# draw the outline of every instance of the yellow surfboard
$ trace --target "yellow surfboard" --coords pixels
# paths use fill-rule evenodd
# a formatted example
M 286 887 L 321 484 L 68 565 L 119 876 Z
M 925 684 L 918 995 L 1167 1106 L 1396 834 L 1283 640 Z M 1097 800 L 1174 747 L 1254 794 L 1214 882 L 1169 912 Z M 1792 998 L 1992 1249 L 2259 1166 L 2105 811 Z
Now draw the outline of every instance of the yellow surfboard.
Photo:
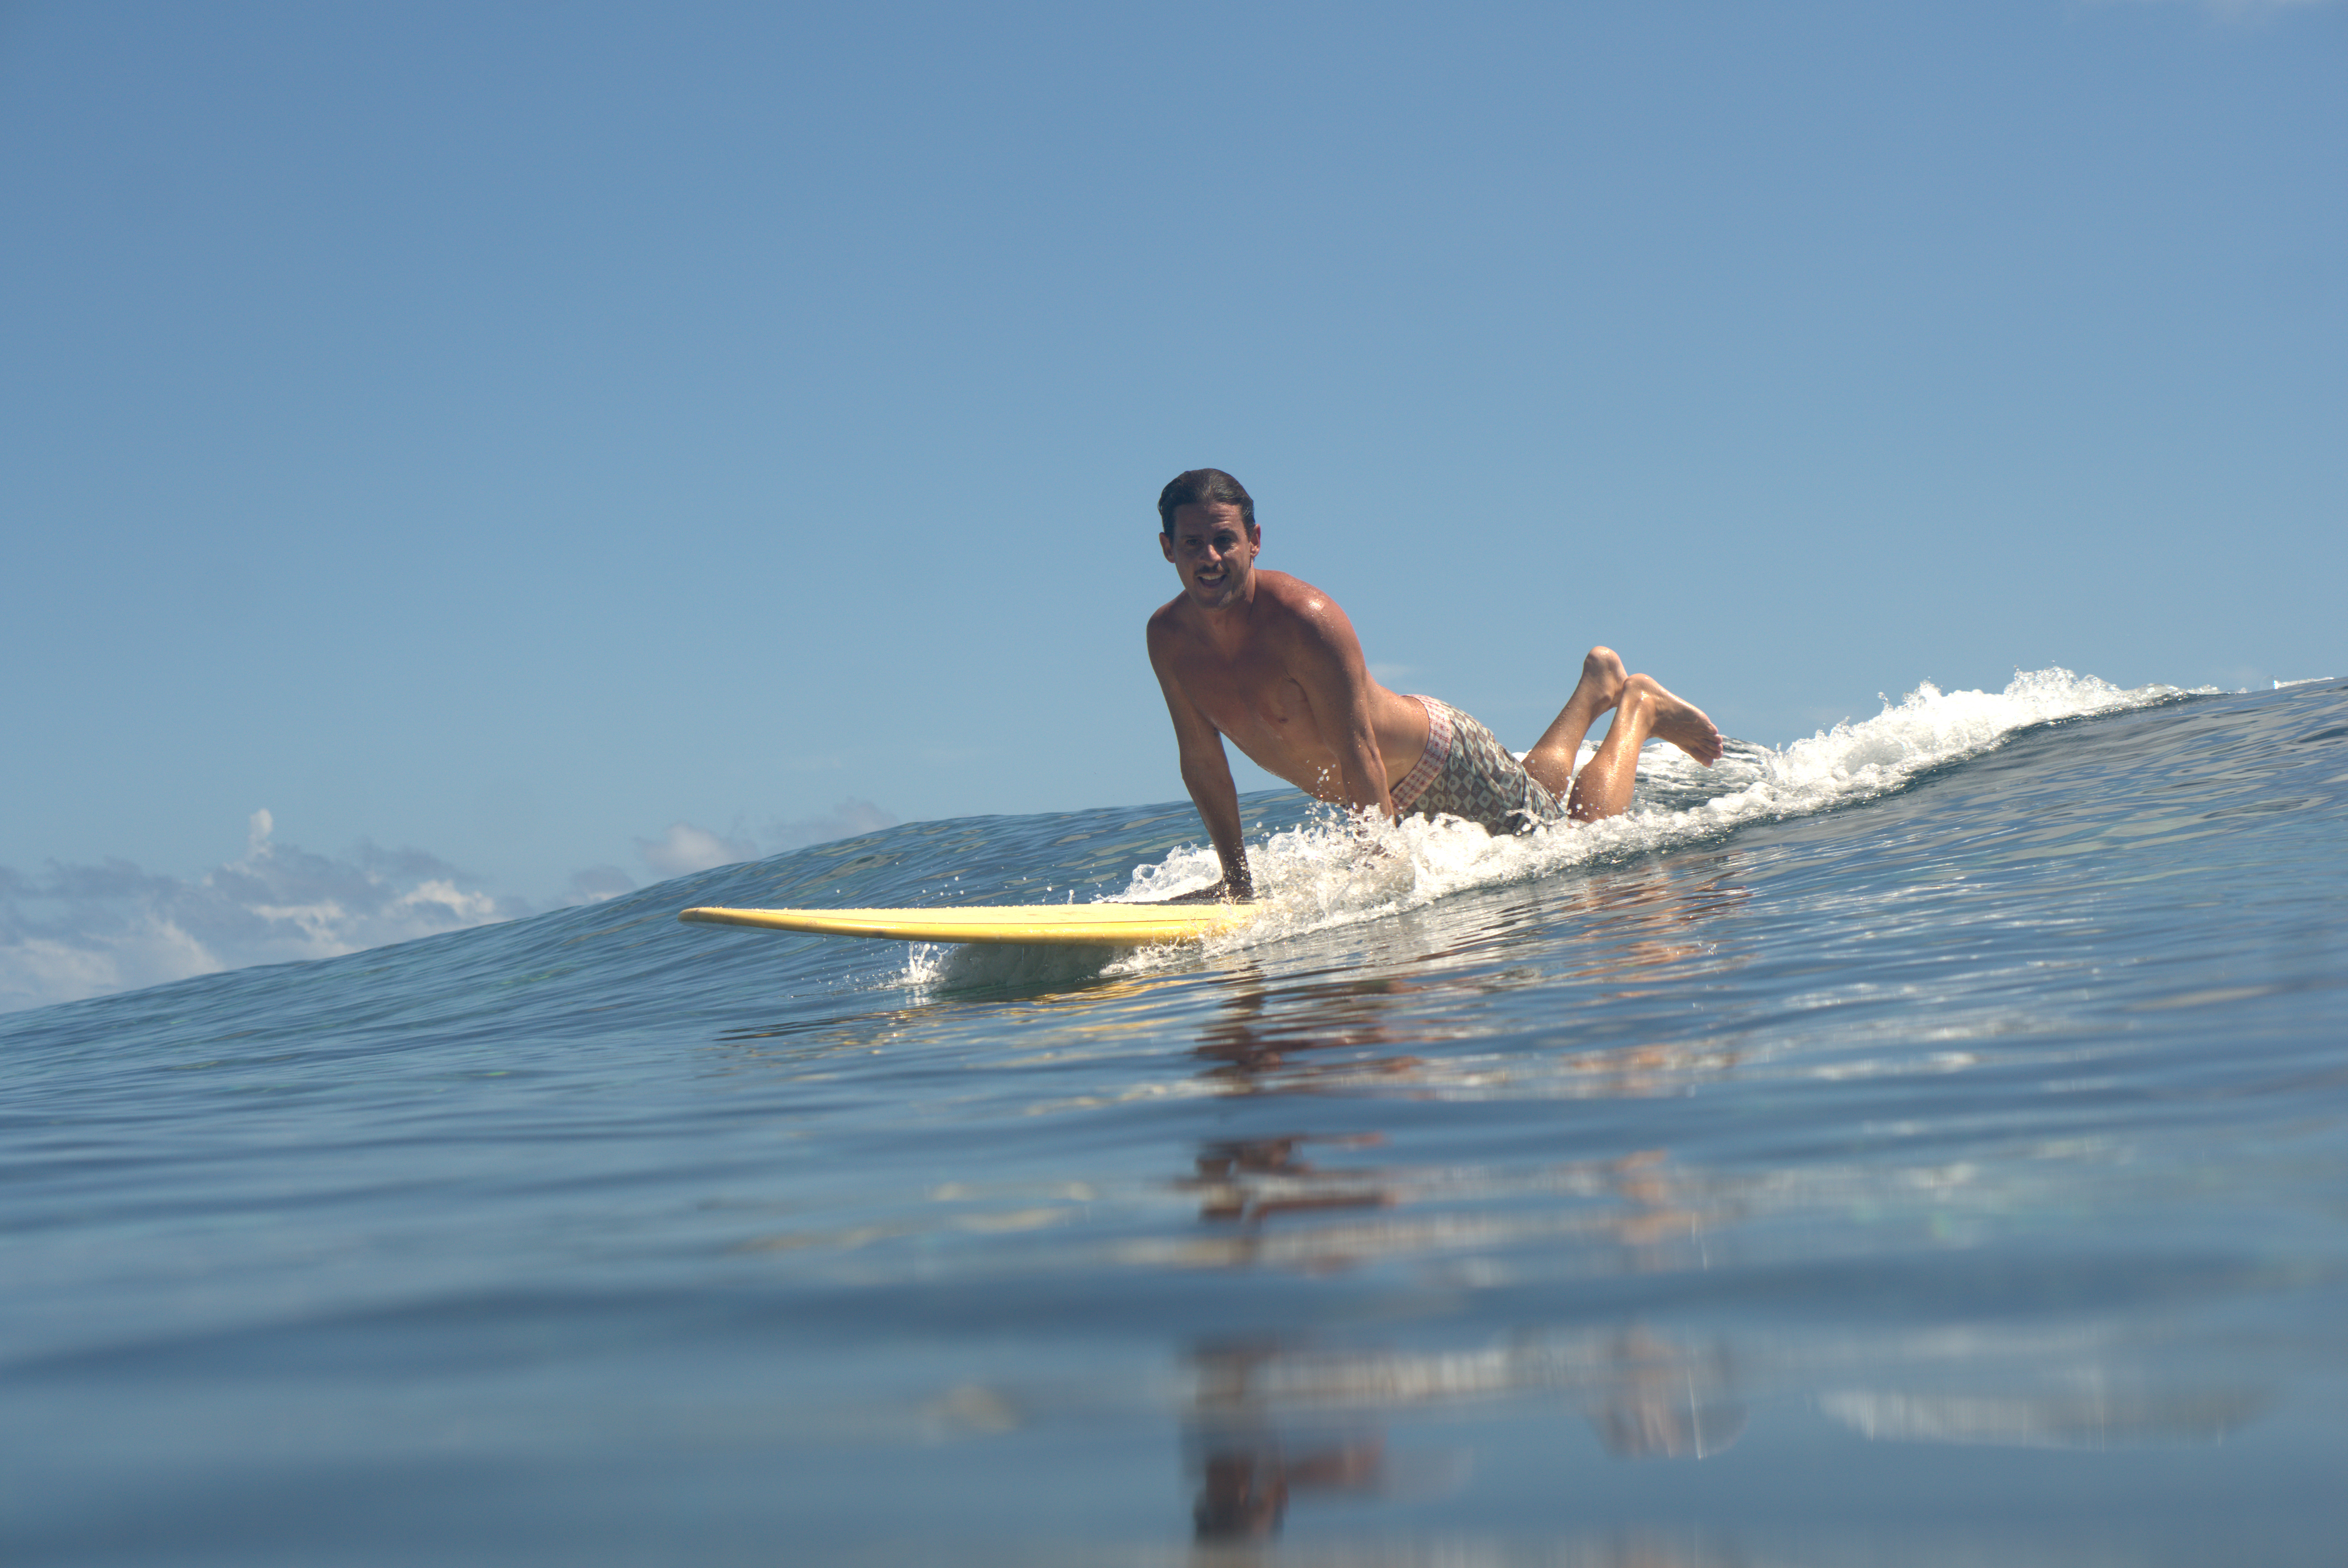
M 683 910 L 678 917 L 685 922 L 742 926 L 798 932 L 938 943 L 1078 944 L 1138 946 L 1195 941 L 1253 919 L 1256 907 L 1249 904 L 1157 905 L 1089 904 L 1027 907 L 973 907 L 940 908 L 765 909 L 705 907 Z

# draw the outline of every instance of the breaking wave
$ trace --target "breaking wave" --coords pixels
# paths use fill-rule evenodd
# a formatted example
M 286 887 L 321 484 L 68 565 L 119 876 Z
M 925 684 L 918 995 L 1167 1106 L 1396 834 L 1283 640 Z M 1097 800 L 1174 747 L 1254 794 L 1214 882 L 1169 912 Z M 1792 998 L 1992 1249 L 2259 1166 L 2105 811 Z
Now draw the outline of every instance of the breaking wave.
M 1383 823 L 1321 806 L 1303 821 L 1250 842 L 1248 854 L 1264 910 L 1251 925 L 1210 939 L 1206 952 L 1226 952 L 1391 916 L 1471 889 L 1536 878 L 1578 866 L 1607 864 L 1721 836 L 1747 823 L 1818 814 L 1900 790 L 1926 773 L 1993 750 L 2019 733 L 2052 723 L 2147 707 L 2200 693 L 2157 683 L 2127 691 L 2098 678 L 2052 668 L 2020 673 L 2000 692 L 1941 691 L 1928 682 L 1869 719 L 1844 723 L 1778 749 L 1732 740 L 1723 759 L 1708 771 L 1666 743 L 1650 743 L 1642 753 L 1638 788 L 1625 815 L 1595 824 L 1555 824 L 1521 835 L 1495 837 L 1479 826 L 1451 818 Z M 902 979 L 917 986 L 1028 985 L 1191 962 L 1198 947 L 1128 950 L 974 946 L 915 948 Z M 1214 884 L 1221 873 L 1212 848 L 1191 843 L 1133 871 L 1129 886 L 1102 902 L 1156 902 Z

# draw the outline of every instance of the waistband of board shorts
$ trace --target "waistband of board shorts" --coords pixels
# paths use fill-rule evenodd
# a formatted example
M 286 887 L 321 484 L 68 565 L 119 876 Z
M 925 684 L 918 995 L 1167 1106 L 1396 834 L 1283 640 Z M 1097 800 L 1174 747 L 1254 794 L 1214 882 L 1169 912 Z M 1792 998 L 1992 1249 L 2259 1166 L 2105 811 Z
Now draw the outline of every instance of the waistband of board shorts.
M 1418 702 L 1428 716 L 1428 736 L 1421 753 L 1410 772 L 1389 792 L 1396 815 L 1404 815 L 1437 778 L 1448 758 L 1455 739 L 1449 706 L 1428 697 L 1414 694 L 1411 700 Z

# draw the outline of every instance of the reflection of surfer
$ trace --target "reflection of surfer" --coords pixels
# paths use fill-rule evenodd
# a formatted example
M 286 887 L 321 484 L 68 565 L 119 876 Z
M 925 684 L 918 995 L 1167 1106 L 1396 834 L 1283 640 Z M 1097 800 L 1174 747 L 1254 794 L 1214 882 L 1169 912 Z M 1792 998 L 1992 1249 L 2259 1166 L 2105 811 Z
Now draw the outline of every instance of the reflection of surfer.
M 1265 1539 L 1279 1533 L 1292 1492 L 1375 1493 L 1385 1480 L 1384 1438 L 1374 1432 L 1327 1432 L 1313 1440 L 1275 1430 L 1255 1378 L 1266 1363 L 1278 1361 L 1278 1351 L 1272 1347 L 1219 1347 L 1201 1349 L 1194 1358 L 1195 1387 L 1188 1434 L 1201 1482 L 1192 1509 L 1196 1534 L 1200 1541 Z
M 1250 496 L 1234 477 L 1215 468 L 1180 474 L 1160 494 L 1161 549 L 1182 579 L 1183 591 L 1149 620 L 1148 648 L 1177 733 L 1182 775 L 1221 861 L 1225 877 L 1210 895 L 1251 896 L 1236 792 L 1221 742 L 1227 737 L 1257 764 L 1320 799 L 1387 816 L 1447 813 L 1507 834 L 1567 816 L 1581 822 L 1620 815 L 1630 804 L 1640 747 L 1650 736 L 1673 743 L 1707 767 L 1723 753 L 1721 736 L 1705 715 L 1643 674 L 1629 674 L 1611 649 L 1592 648 L 1570 701 L 1519 764 L 1479 723 L 1432 699 L 1395 694 L 1369 675 L 1358 639 L 1343 610 L 1314 588 L 1283 573 L 1254 570 L 1261 542 Z M 1610 710 L 1616 717 L 1592 760 L 1577 779 L 1572 764 L 1590 724 Z
M 1601 1397 L 1589 1404 L 1586 1414 L 1608 1451 L 1618 1458 L 1708 1458 L 1730 1447 L 1744 1430 L 1746 1418 L 1743 1404 L 1734 1397 L 1734 1378 L 1724 1349 L 1702 1357 L 1634 1325 L 1615 1333 L 1601 1350 L 1612 1374 L 1601 1381 Z
M 1240 1093 L 1272 1087 L 1275 1078 L 1288 1088 L 1329 1076 L 1357 1079 L 1365 1074 L 1397 1075 L 1409 1073 L 1420 1065 L 1419 1059 L 1407 1055 L 1373 1057 L 1357 1050 L 1342 1061 L 1292 1061 L 1291 1058 L 1343 1048 L 1386 1045 L 1391 1039 L 1374 1007 L 1365 1005 L 1385 988 L 1411 984 L 1386 980 L 1299 993 L 1309 998 L 1309 1014 L 1297 1023 L 1263 1025 L 1267 993 L 1253 988 L 1235 991 L 1227 998 L 1223 1014 L 1204 1030 L 1195 1054 L 1216 1063 L 1204 1075 Z
M 1200 1220 L 1215 1222 L 1242 1222 L 1252 1229 L 1277 1216 L 1338 1210 L 1391 1207 L 1398 1199 L 1375 1171 L 1324 1172 L 1297 1153 L 1300 1143 L 1315 1140 L 1313 1134 L 1294 1134 L 1279 1137 L 1209 1143 L 1196 1158 L 1194 1184 L 1201 1195 Z M 1381 1133 L 1320 1136 L 1318 1141 L 1354 1146 L 1383 1143 Z
M 1582 1409 L 1610 1454 L 1619 1459 L 1704 1460 L 1732 1446 L 1746 1426 L 1746 1414 L 1726 1347 L 1690 1348 L 1632 1323 L 1615 1329 L 1555 1338 L 1537 1335 L 1488 1349 L 1385 1350 L 1262 1342 L 1201 1346 L 1190 1356 L 1190 1399 L 1183 1419 L 1185 1461 L 1200 1480 L 1192 1514 L 1199 1539 L 1264 1539 L 1279 1533 L 1291 1496 L 1310 1492 L 1360 1497 L 1422 1492 L 1429 1480 L 1454 1485 L 1465 1464 L 1431 1469 L 1406 1451 L 1389 1454 L 1382 1429 L 1386 1418 L 1413 1409 L 1459 1409 L 1544 1389 L 1562 1390 Z
M 1277 1444 L 1219 1449 L 1203 1457 L 1200 1491 L 1193 1506 L 1194 1529 L 1200 1540 L 1264 1539 L 1278 1533 L 1292 1491 L 1374 1491 L 1379 1483 L 1383 1440 L 1375 1437 L 1364 1440 L 1338 1440 L 1299 1454 L 1290 1454 Z

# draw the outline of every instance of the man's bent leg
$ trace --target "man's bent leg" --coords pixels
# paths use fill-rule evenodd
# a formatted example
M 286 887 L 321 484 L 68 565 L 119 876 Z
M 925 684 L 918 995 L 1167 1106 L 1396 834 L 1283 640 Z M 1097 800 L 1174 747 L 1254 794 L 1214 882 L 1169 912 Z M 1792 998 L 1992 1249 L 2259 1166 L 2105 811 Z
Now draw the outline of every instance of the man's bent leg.
M 1628 678 L 1622 661 L 1612 648 L 1593 647 L 1584 658 L 1581 678 L 1568 703 L 1522 761 L 1527 773 L 1560 801 L 1567 798 L 1580 746 L 1596 718 L 1616 706 Z
M 1671 742 L 1708 768 L 1725 750 L 1718 732 L 1704 713 L 1643 674 L 1629 676 L 1622 686 L 1612 724 L 1591 762 L 1573 784 L 1568 815 L 1575 821 L 1594 821 L 1622 814 L 1631 802 L 1640 749 L 1651 736 Z

